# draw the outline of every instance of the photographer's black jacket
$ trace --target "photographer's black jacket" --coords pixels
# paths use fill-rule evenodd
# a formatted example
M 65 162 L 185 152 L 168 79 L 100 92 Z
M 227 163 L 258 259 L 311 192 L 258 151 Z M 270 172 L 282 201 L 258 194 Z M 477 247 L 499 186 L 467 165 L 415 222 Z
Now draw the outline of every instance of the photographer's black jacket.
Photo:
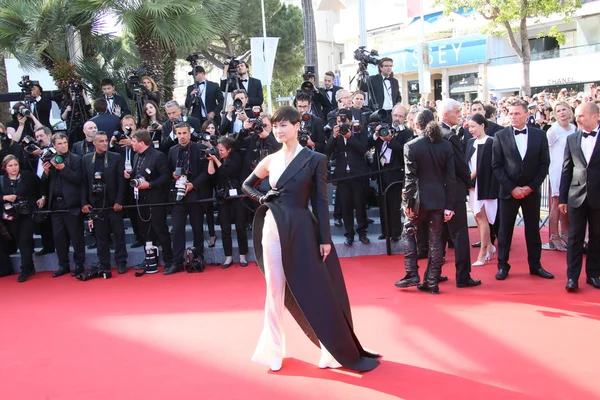
M 47 194 L 40 183 L 39 177 L 30 171 L 26 171 L 20 170 L 20 178 L 16 181 L 16 185 L 12 186 L 10 179 L 6 175 L 0 176 L 1 183 L 0 184 L 0 202 L 3 211 L 4 207 L 4 203 L 3 196 L 17 194 L 17 200 L 26 200 L 28 204 L 28 211 L 30 213 L 37 209 L 36 201 L 43 195 Z
M 103 154 L 107 157 L 103 175 L 103 180 L 106 185 L 106 190 L 105 207 L 112 208 L 114 204 L 119 204 L 123 206 L 125 193 L 124 162 L 122 157 L 117 153 L 108 151 Z M 84 155 L 82 162 L 82 177 L 81 204 L 84 205 L 88 204 L 101 206 L 103 203 L 93 202 L 92 191 L 92 186 L 95 181 L 95 152 Z
M 205 98 L 204 105 L 206 109 L 206 114 L 213 112 L 215 113 L 215 120 L 220 121 L 220 112 L 222 111 L 224 103 L 224 96 L 217 83 L 206 80 L 204 82 Z M 192 104 L 193 97 L 190 93 L 199 86 L 199 82 L 195 82 L 194 85 L 187 86 L 187 90 L 185 102 L 185 107 L 189 109 Z M 193 107 L 192 116 L 201 120 L 202 117 L 202 107 L 198 105 Z
M 47 98 L 43 93 L 39 101 L 36 100 L 32 102 L 34 113 L 41 124 L 51 129 L 52 130 L 53 128 L 50 122 L 50 114 L 52 107 L 52 101 L 48 96 Z
M 226 160 L 221 160 L 222 164 L 218 169 L 215 163 L 216 173 L 216 187 L 219 189 L 223 189 L 227 190 L 232 189 L 238 189 L 238 194 L 242 195 L 241 186 L 242 158 L 240 154 L 232 150 Z
M 6 140 L 1 143 L 0 154 L 0 162 L 9 154 L 13 155 L 18 158 L 22 170 L 23 168 L 23 152 L 21 147 L 18 143 L 11 140 Z M 0 175 L 4 175 L 4 170 L 0 168 Z
M 184 197 L 184 202 L 191 202 L 212 197 L 212 186 L 210 180 L 210 176 L 208 173 L 208 162 L 203 153 L 207 147 L 203 144 L 191 142 L 189 158 L 190 161 L 189 172 L 187 173 L 188 181 L 192 183 L 195 188 Z M 169 152 L 168 159 L 171 175 L 178 166 L 178 157 L 181 145 L 172 146 Z
M 322 97 L 320 99 L 323 112 L 323 115 L 327 116 L 330 112 L 338 108 L 338 104 L 336 99 L 336 95 L 337 91 L 344 88 L 339 86 L 333 85 L 331 89 L 329 90 L 332 94 L 332 98 L 331 103 L 327 94 L 328 90 L 324 87 L 318 89 Z
M 76 142 L 73 146 L 71 152 L 78 155 L 78 156 L 82 157 L 87 154 L 95 151 L 95 147 L 93 143 L 94 142 L 87 142 L 84 138 L 84 140 Z
M 247 82 L 247 95 L 248 99 L 247 104 L 248 107 L 261 106 L 264 101 L 262 84 L 260 80 L 252 77 L 248 77 Z M 225 78 L 221 78 L 220 87 L 220 91 L 225 92 L 227 80 Z M 240 89 L 244 89 L 243 83 L 241 79 L 238 82 L 238 84 Z M 226 89 L 231 92 L 237 88 L 231 86 Z
M 162 136 L 160 144 L 160 150 L 167 156 L 171 147 L 178 143 L 170 137 L 171 133 L 174 132 L 174 125 L 182 121 L 176 121 L 175 123 L 170 120 L 166 120 L 162 125 Z M 197 135 L 202 135 L 202 125 L 199 119 L 189 116 L 186 121 L 191 127 L 191 132 L 192 136 Z
M 115 93 L 112 97 L 111 99 L 113 100 L 113 106 L 111 110 L 110 105 L 109 103 L 108 108 L 107 112 L 111 114 L 114 114 L 114 107 L 118 105 L 121 109 L 121 116 L 118 118 L 121 118 L 126 115 L 130 115 L 131 113 L 129 107 L 125 98 Z M 103 95 L 108 104 L 109 102 L 109 98 L 105 95 Z
M 234 110 L 232 114 L 231 121 L 227 118 L 226 114 L 222 119 L 221 124 L 219 128 L 219 133 L 222 135 L 233 134 L 234 127 L 234 123 L 237 118 L 238 112 Z M 244 110 L 246 116 L 250 119 L 254 118 L 254 115 L 252 111 L 252 108 L 247 105 Z M 243 126 L 243 120 L 242 123 Z
M 62 192 L 62 196 L 70 213 L 74 215 L 79 215 L 81 211 L 82 174 L 82 161 L 81 157 L 75 154 L 69 152 L 64 155 L 64 168 L 60 171 L 52 167 L 47 175 L 42 175 L 42 184 L 46 186 L 48 195 L 47 200 L 47 208 L 50 209 L 54 200 L 55 188 L 59 187 Z
M 139 178 L 141 175 L 151 185 L 150 189 L 139 190 L 139 196 L 140 202 L 149 203 L 156 203 L 167 202 L 170 186 L 172 179 L 172 174 L 169 168 L 167 158 L 162 152 L 149 146 L 144 152 L 134 154 L 132 165 L 132 171 L 131 178 Z M 146 173 L 146 169 L 150 170 L 150 174 Z
M 321 118 L 317 117 L 311 115 L 311 119 L 306 123 L 306 129 L 310 132 L 310 136 L 311 140 L 315 143 L 314 149 L 313 150 L 320 153 L 325 154 L 325 150 L 326 140 L 324 130 L 324 122 Z
M 325 149 L 326 155 L 336 153 L 336 167 L 332 178 L 341 178 L 346 176 L 347 165 L 349 166 L 351 173 L 355 175 L 368 173 L 369 169 L 365 158 L 365 154 L 368 150 L 368 139 L 365 129 L 358 133 L 353 133 L 346 141 L 341 134 L 336 137 L 332 134 L 327 143 Z
M 241 175 L 241 181 L 245 180 L 252 172 L 256 166 L 261 160 L 261 154 L 265 149 L 268 155 L 280 150 L 283 144 L 278 143 L 272 133 L 265 139 L 261 139 L 258 135 L 249 135 L 246 130 L 242 130 L 235 138 L 235 148 L 240 151 L 243 156 L 243 163 Z

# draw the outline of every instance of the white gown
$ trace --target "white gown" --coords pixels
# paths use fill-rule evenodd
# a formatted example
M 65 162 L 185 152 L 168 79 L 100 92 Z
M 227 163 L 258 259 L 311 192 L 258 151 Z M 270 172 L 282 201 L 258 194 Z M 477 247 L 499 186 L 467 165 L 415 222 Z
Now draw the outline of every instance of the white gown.
M 547 133 L 550 157 L 549 176 L 552 197 L 559 196 L 560 183 L 562 171 L 563 160 L 567 137 L 568 136 L 576 131 L 575 125 L 569 123 L 569 130 L 566 130 L 559 125 L 558 122 L 554 122 Z
M 281 366 L 281 362 L 285 356 L 285 336 L 283 326 L 284 300 L 286 280 L 283 268 L 281 245 L 277 225 L 269 209 L 265 214 L 262 239 L 264 271 L 266 282 L 266 294 L 264 324 L 263 329 L 253 356 L 252 361 L 265 365 L 273 367 Z M 269 167 L 269 185 L 274 188 L 286 168 L 284 151 L 281 150 L 274 154 Z M 325 348 L 321 342 L 322 355 L 318 366 L 322 368 L 328 367 L 336 368 L 341 366 Z M 295 158 L 304 147 L 298 145 L 294 157 Z
M 479 213 L 485 205 L 486 215 L 489 223 L 492 224 L 496 221 L 498 206 L 498 202 L 496 199 L 478 200 L 477 196 L 478 190 L 478 179 L 476 179 L 475 188 L 471 188 L 469 191 L 469 207 L 475 215 Z M 469 161 L 469 167 L 472 172 L 477 168 L 477 162 L 478 146 L 483 144 L 488 140 L 494 140 L 490 137 L 486 136 L 481 139 L 475 139 L 474 144 L 475 151 Z

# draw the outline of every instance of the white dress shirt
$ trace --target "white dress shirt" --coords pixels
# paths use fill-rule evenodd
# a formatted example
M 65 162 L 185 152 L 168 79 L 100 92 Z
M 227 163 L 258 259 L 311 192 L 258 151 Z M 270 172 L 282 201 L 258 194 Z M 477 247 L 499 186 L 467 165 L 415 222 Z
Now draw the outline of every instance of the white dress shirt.
M 597 138 L 597 133 L 594 137 L 590 135 L 586 137 L 582 137 L 581 144 L 581 148 L 585 158 L 587 164 L 589 164 L 593 151 L 595 147 Z M 597 127 L 595 132 L 598 132 L 599 127 Z M 589 133 L 582 130 L 582 132 Z
M 528 137 L 529 133 L 527 126 L 523 127 L 527 132 L 527 134 L 514 134 L 515 130 L 517 130 L 517 128 L 513 127 L 513 132 L 516 145 L 522 160 L 525 158 L 527 150 Z
M 387 81 L 384 76 L 382 76 L 383 82 L 383 95 L 384 93 L 382 109 L 387 110 L 392 110 L 393 106 L 392 95 L 391 77 L 390 79 L 389 77 Z
M 202 101 L 202 106 L 201 108 L 202 116 L 205 117 L 207 116 L 206 103 L 206 85 L 207 87 L 206 81 L 203 82 L 198 84 L 198 93 Z

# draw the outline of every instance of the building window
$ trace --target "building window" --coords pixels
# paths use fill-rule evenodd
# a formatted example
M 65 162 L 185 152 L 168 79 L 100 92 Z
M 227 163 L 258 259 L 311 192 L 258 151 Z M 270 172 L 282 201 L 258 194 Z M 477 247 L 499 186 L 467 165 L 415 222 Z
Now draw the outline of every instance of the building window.
M 470 74 L 464 74 L 449 76 L 450 92 L 450 97 L 456 100 L 461 101 L 467 100 L 471 101 L 477 97 L 479 86 L 479 82 L 478 73 L 472 73 Z
M 543 37 L 530 39 L 529 38 L 529 42 L 531 50 L 531 60 L 537 60 L 555 58 L 559 57 L 559 49 L 560 47 L 558 41 L 553 37 Z
M 407 81 L 408 97 L 408 101 L 410 105 L 418 104 L 420 100 L 421 94 L 420 96 L 419 83 L 418 79 L 413 81 Z

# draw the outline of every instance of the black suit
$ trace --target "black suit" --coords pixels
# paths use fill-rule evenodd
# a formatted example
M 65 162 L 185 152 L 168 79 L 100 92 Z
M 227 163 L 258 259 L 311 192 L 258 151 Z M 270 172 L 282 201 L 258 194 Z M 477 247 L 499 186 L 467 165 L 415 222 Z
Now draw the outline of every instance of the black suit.
M 586 272 L 587 278 L 600 278 L 600 179 L 600 161 L 598 154 L 599 146 L 597 138 L 588 164 L 581 147 L 582 140 L 591 141 L 591 136 L 584 140 L 582 131 L 580 130 L 574 134 L 568 135 L 566 146 L 560 188 L 560 204 L 568 204 L 569 230 L 569 237 L 567 247 L 567 278 L 577 281 L 581 272 L 586 225 L 589 225 L 589 239 L 586 263 Z
M 404 145 L 405 179 L 403 193 L 403 198 L 407 206 L 416 214 L 411 218 L 407 217 L 404 224 L 403 238 L 405 249 L 405 265 L 408 278 L 418 278 L 417 248 L 415 231 L 427 228 L 428 232 L 429 256 L 428 268 L 424 276 L 426 286 L 432 288 L 436 287 L 441 271 L 443 252 L 441 237 L 441 232 L 445 209 L 452 210 L 456 203 L 455 199 L 456 193 L 454 189 L 456 180 L 454 153 L 451 144 L 445 140 L 435 143 L 430 142 L 426 137 L 420 136 Z
M 107 134 L 109 142 L 113 135 L 113 132 L 120 130 L 120 118 L 114 115 L 107 112 L 105 113 L 99 113 L 89 120 L 95 123 L 99 131 L 103 131 Z
M 217 125 L 219 124 L 220 118 L 220 113 L 223 108 L 224 102 L 224 98 L 223 93 L 217 83 L 206 80 L 202 83 L 195 82 L 195 84 L 187 87 L 185 106 L 188 110 L 193 107 L 191 115 L 201 121 L 206 121 L 209 113 L 214 112 Z M 192 102 L 197 97 L 190 94 L 195 89 L 200 89 L 197 94 L 199 99 L 203 98 L 200 93 L 204 92 L 204 101 L 199 104 L 193 106 Z
M 104 155 L 104 161 L 96 152 L 87 154 L 83 157 L 82 166 L 82 176 L 81 205 L 89 204 L 96 208 L 103 208 L 97 214 L 97 218 L 93 219 L 95 236 L 97 243 L 97 253 L 99 261 L 104 269 L 110 268 L 110 234 L 114 234 L 115 246 L 115 259 L 117 266 L 126 266 L 127 260 L 127 253 L 125 241 L 125 231 L 122 212 L 113 211 L 114 204 L 123 205 L 125 193 L 124 164 L 123 159 L 119 154 L 107 151 Z M 102 172 L 105 185 L 104 197 L 93 194 L 93 184 L 97 182 L 95 178 L 95 172 Z
M 53 128 L 50 122 L 50 115 L 52 107 L 52 100 L 48 97 L 42 95 L 40 100 L 32 102 L 33 113 L 42 125 L 47 127 L 53 130 Z
M 167 158 L 162 152 L 152 147 L 148 147 L 144 152 L 135 154 L 132 163 L 132 178 L 144 177 L 151 187 L 149 189 L 139 190 L 139 204 L 153 204 L 168 202 L 168 195 L 172 178 L 172 174 L 169 168 Z M 138 221 L 139 232 L 143 242 L 148 242 L 151 229 L 156 236 L 162 248 L 165 267 L 171 267 L 173 255 L 170 236 L 166 221 L 166 209 L 163 205 L 154 207 L 139 207 L 140 217 Z
M 171 147 L 177 144 L 174 127 L 179 121 L 174 122 L 170 120 L 166 120 L 162 125 L 162 134 L 159 147 L 160 151 L 167 155 Z M 192 136 L 197 135 L 202 135 L 202 124 L 200 120 L 190 115 L 186 120 L 189 125 Z M 172 132 L 175 139 L 170 136 Z
M 315 143 L 314 149 L 313 150 L 323 154 L 325 153 L 325 148 L 326 140 L 324 130 L 324 122 L 321 118 L 311 115 L 311 117 L 305 124 L 306 129 L 310 132 L 310 136 L 311 140 Z
M 248 107 L 258 106 L 262 106 L 264 101 L 262 84 L 260 80 L 252 77 L 247 77 L 247 82 L 242 82 L 242 78 L 238 80 L 239 89 L 245 89 L 244 83 L 246 84 L 247 89 L 246 91 L 248 99 L 247 104 Z M 221 77 L 220 90 L 225 93 L 226 85 L 226 79 Z M 227 89 L 230 93 L 238 88 L 229 86 Z
M 524 159 L 521 158 L 515 139 L 513 127 L 508 127 L 496 132 L 493 143 L 492 166 L 496 178 L 500 182 L 499 203 L 499 211 L 500 221 L 498 239 L 498 267 L 507 271 L 511 268 L 508 262 L 515 221 L 519 208 L 522 208 L 528 254 L 528 263 L 531 271 L 541 268 L 540 260 L 541 256 L 541 240 L 539 230 L 539 223 L 541 196 L 539 188 L 548 173 L 549 163 L 549 150 L 547 137 L 544 131 L 529 126 L 527 136 L 527 149 Z M 529 186 L 533 191 L 530 195 L 520 199 L 515 199 L 510 192 L 517 187 Z
M 82 171 L 82 158 L 76 154 L 68 153 L 64 156 L 64 168 L 60 171 L 52 167 L 47 174 L 43 176 L 43 184 L 48 184 L 48 210 L 69 210 L 69 213 L 51 213 L 53 235 L 55 239 L 55 247 L 61 268 L 69 269 L 69 241 L 73 246 L 74 251 L 73 258 L 76 266 L 83 266 L 85 261 L 85 251 L 83 227 L 81 213 Z
M 383 108 L 385 97 L 384 90 L 384 77 L 380 74 L 369 77 L 369 83 L 372 90 L 374 99 L 369 99 L 369 107 L 374 111 Z M 386 109 L 389 113 L 388 117 L 391 123 L 391 111 L 394 105 L 401 103 L 402 98 L 400 92 L 398 79 L 391 77 L 389 79 L 391 91 L 387 95 L 390 97 L 392 106 Z
M 120 106 L 121 110 L 121 118 L 126 115 L 130 115 L 131 113 L 125 98 L 117 94 L 113 94 L 112 98 L 112 107 L 107 96 L 104 97 L 108 104 L 107 112 L 114 115 L 114 109 L 116 105 Z M 97 129 L 100 130 L 100 128 Z
M 179 145 L 171 147 L 168 157 L 169 168 L 172 174 L 178 167 L 182 169 L 182 173 L 187 177 L 189 182 L 193 184 L 194 188 L 188 193 L 180 203 L 172 207 L 173 241 L 172 240 L 173 256 L 173 261 L 174 265 L 182 266 L 184 261 L 185 246 L 186 242 L 185 230 L 187 217 L 189 216 L 193 234 L 193 242 L 198 254 L 203 256 L 204 246 L 204 233 L 203 229 L 204 219 L 204 210 L 201 204 L 196 201 L 212 197 L 212 187 L 209 180 L 209 175 L 207 169 L 208 163 L 203 154 L 207 146 L 197 143 L 189 143 L 189 155 L 188 162 L 183 162 L 182 147 Z
M 92 142 L 87 142 L 84 138 L 84 140 L 74 143 L 71 150 L 72 153 L 82 157 L 87 154 L 95 151 L 95 147 Z
M 321 103 L 323 114 L 325 117 L 332 111 L 338 108 L 338 104 L 336 99 L 336 95 L 337 91 L 344 88 L 334 85 L 329 89 L 323 88 L 319 88 L 319 92 L 321 95 Z M 331 102 L 328 96 L 328 92 L 331 93 Z
M 243 164 L 240 179 L 245 180 L 252 172 L 259 162 L 269 154 L 271 154 L 281 149 L 282 144 L 278 143 L 272 133 L 268 135 L 265 139 L 261 139 L 258 135 L 248 135 L 248 131 L 242 130 L 235 138 L 235 147 L 243 157 Z

